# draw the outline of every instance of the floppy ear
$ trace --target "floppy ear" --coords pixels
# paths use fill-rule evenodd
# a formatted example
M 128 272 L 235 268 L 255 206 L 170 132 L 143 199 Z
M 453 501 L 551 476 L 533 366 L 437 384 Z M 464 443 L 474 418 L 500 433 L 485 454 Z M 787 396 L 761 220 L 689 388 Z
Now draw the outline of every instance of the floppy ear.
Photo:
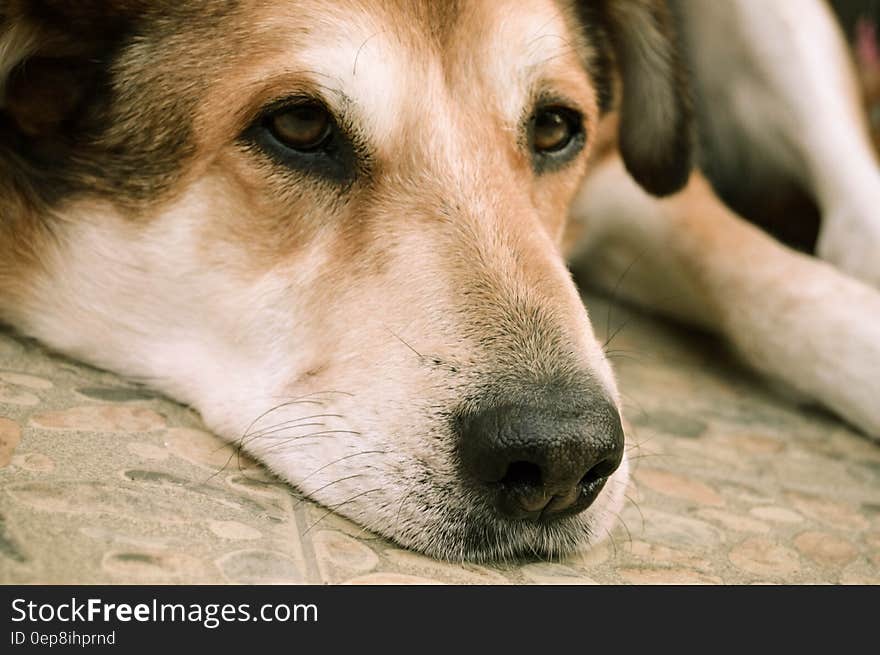
M 39 37 L 37 29 L 18 19 L 7 10 L 0 9 L 0 108 L 4 105 L 6 83 L 10 73 L 32 53 L 37 49 Z
M 622 81 L 620 108 L 619 148 L 628 171 L 641 186 L 654 195 L 662 196 L 676 192 L 686 184 L 691 171 L 694 143 L 693 112 L 688 78 L 679 45 L 672 11 L 667 0 L 580 0 L 584 20 L 598 20 Z
M 126 14 L 137 3 L 101 2 L 94 0 L 8 0 L 0 10 L 0 113 L 11 119 L 12 127 L 24 135 L 37 136 L 47 135 L 79 109 L 93 86 L 99 82 L 108 52 L 123 35 L 126 25 Z

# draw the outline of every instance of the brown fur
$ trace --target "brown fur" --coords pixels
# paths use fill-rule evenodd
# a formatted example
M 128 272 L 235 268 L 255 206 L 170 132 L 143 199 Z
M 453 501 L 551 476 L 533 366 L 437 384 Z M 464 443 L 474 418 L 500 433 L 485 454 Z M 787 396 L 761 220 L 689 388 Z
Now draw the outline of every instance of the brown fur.
M 44 221 L 55 208 L 84 195 L 109 201 L 133 217 L 168 199 L 212 165 L 251 202 L 269 201 L 246 212 L 265 227 L 249 223 L 242 234 L 233 224 L 220 229 L 233 243 L 253 234 L 267 234 L 272 242 L 265 249 L 256 244 L 255 256 L 264 262 L 269 250 L 285 250 L 308 241 L 307 224 L 291 226 L 286 216 L 303 214 L 296 206 L 311 207 L 335 201 L 307 195 L 280 205 L 253 185 L 262 183 L 263 173 L 236 164 L 241 155 L 220 154 L 218 146 L 250 120 L 257 108 L 283 88 L 290 93 L 297 80 L 281 78 L 253 94 L 247 105 L 234 111 L 235 122 L 230 123 L 227 99 L 249 85 L 262 57 L 270 57 L 283 35 L 252 20 L 272 3 L 209 0 L 193 3 L 102 2 L 69 3 L 49 1 L 11 4 L 2 26 L 6 33 L 23 25 L 40 33 L 39 44 L 11 73 L 0 123 L 0 168 L 9 188 L 0 198 L 6 204 L 3 225 L 9 232 L 8 242 L 34 243 L 39 240 L 35 230 L 18 225 Z M 409 31 L 414 35 L 431 34 L 436 50 L 467 60 L 466 44 L 479 37 L 462 28 L 484 29 L 478 16 L 459 15 L 461 7 L 451 2 L 436 6 L 404 1 L 388 9 L 389 20 L 419 26 Z M 560 234 L 566 195 L 551 186 L 531 199 L 555 223 L 550 232 Z M 670 29 L 661 3 L 607 2 L 602 12 L 643 11 L 664 31 Z M 412 146 L 405 140 L 407 152 L 385 154 L 384 167 L 391 161 L 413 163 Z M 365 187 L 360 200 L 346 202 L 348 207 L 371 206 L 374 191 Z M 507 148 L 489 135 L 487 151 L 504 152 Z M 623 70 L 635 73 L 648 62 L 626 62 Z M 149 35 L 134 45 L 125 41 L 132 32 Z M 578 48 L 583 60 L 590 59 L 588 44 Z M 680 79 L 669 92 L 682 98 Z M 41 219 L 27 219 L 28 211 L 14 208 L 19 203 Z M 614 22 L 607 29 L 618 42 L 625 42 L 624 35 L 614 36 Z M 591 129 L 597 129 L 597 114 L 590 116 Z M 657 190 L 667 185 L 643 179 Z M 448 68 L 452 77 L 458 76 L 454 61 Z M 589 23 L 595 35 L 603 24 Z M 596 78 L 607 76 L 593 67 Z M 355 238 L 348 249 L 358 249 Z M 252 76 L 245 80 L 236 71 Z
M 210 429 L 234 439 L 272 399 L 337 389 L 360 390 L 357 407 L 334 407 L 328 417 L 356 413 L 358 423 L 339 426 L 338 434 L 369 435 L 377 450 L 386 449 L 392 487 L 417 471 L 427 497 L 436 477 L 446 493 L 453 526 L 426 545 L 421 527 L 407 542 L 449 557 L 443 538 L 482 557 L 510 550 L 508 528 L 486 513 L 456 472 L 456 418 L 501 403 L 561 404 L 553 409 L 586 421 L 590 402 L 616 403 L 616 387 L 560 250 L 569 205 L 588 170 L 591 148 L 608 148 L 607 124 L 622 116 L 618 137 L 628 165 L 646 189 L 665 194 L 684 182 L 689 170 L 688 107 L 668 13 L 661 0 L 605 0 L 591 13 L 578 3 L 531 2 L 320 2 L 229 1 L 78 3 L 44 0 L 11 4 L 0 24 L 0 44 L 16 44 L 0 107 L 0 318 L 64 352 L 122 373 L 156 380 L 161 390 L 199 409 Z M 276 103 L 302 96 L 318 99 L 331 110 L 353 161 L 338 180 L 286 163 L 252 138 Z M 584 146 L 556 168 L 542 169 L 527 140 L 535 110 L 543 102 L 565 104 L 583 118 Z M 582 538 L 590 519 L 537 529 L 514 548 L 560 550 Z M 638 128 L 658 147 L 642 149 L 626 135 L 641 97 L 657 92 L 663 108 Z M 307 477 L 308 459 L 280 463 L 259 439 L 251 451 L 295 484 Z M 332 62 L 347 87 L 314 68 L 307 56 L 332 58 L 338 49 L 351 61 Z M 373 55 L 374 70 L 366 64 L 374 37 L 404 71 Z M 532 10 L 557 30 L 547 36 L 516 12 Z M 401 89 L 401 104 L 370 97 L 374 76 L 388 95 Z M 414 495 L 412 513 L 420 518 L 428 505 Z M 629 18 L 647 26 L 644 34 L 627 29 Z M 238 370 L 213 370 L 226 356 Z M 462 511 L 477 517 L 462 528 Z M 487 528 L 497 539 L 485 546 Z

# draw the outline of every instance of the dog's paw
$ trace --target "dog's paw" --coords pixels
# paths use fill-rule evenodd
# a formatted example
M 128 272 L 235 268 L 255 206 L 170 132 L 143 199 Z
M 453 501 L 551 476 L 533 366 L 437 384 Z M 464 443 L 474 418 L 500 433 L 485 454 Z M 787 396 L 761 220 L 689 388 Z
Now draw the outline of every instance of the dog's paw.
M 778 261 L 771 277 L 760 280 L 754 287 L 755 302 L 731 304 L 724 318 L 724 329 L 740 353 L 752 365 L 769 376 L 788 385 L 804 397 L 821 404 L 873 439 L 880 440 L 880 291 L 841 272 L 831 264 L 807 257 L 798 255 Z

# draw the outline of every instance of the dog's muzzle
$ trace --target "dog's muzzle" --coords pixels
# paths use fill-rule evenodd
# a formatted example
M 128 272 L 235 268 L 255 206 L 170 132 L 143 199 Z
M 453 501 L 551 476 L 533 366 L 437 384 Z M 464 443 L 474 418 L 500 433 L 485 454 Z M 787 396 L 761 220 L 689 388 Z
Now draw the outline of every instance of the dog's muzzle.
M 548 522 L 582 512 L 595 501 L 608 479 L 621 463 L 624 451 L 624 435 L 619 414 L 613 404 L 596 394 L 585 402 L 582 394 L 556 394 L 550 396 L 545 404 L 532 402 L 495 405 L 461 417 L 458 422 L 460 460 L 464 477 L 502 517 L 509 519 Z

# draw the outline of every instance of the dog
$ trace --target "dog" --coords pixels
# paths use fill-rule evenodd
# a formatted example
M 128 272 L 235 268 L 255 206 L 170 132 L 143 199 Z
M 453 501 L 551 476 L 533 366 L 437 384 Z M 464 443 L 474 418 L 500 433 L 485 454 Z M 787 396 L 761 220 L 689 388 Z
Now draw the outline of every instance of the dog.
M 880 435 L 880 180 L 844 39 L 827 6 L 818 0 L 517 0 L 342 0 L 159 0 L 7 0 L 0 10 L 0 320 L 60 352 L 147 383 L 198 411 L 207 425 L 314 500 L 403 546 L 452 561 L 556 556 L 603 539 L 622 504 L 629 473 L 619 392 L 567 264 L 622 298 L 723 335 L 753 367 L 829 409 L 870 436 Z M 813 197 L 822 215 L 815 257 L 793 251 L 731 209 L 780 185 Z

